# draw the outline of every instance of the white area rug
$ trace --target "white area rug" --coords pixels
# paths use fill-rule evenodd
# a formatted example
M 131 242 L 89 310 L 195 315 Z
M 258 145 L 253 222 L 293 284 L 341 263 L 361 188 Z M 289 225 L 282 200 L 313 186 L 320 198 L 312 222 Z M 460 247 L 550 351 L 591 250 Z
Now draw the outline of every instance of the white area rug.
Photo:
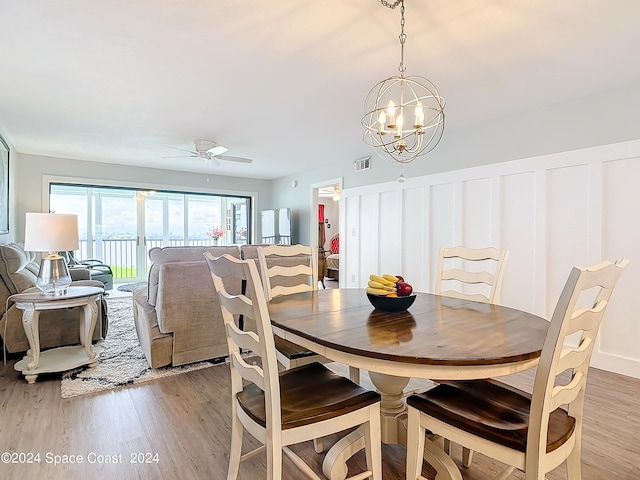
M 153 369 L 148 364 L 138 340 L 133 319 L 132 301 L 131 297 L 107 299 L 109 323 L 107 338 L 97 344 L 103 349 L 98 360 L 98 365 L 94 368 L 82 367 L 64 374 L 61 383 L 61 392 L 62 398 L 69 398 L 81 395 L 99 392 L 127 385 L 137 384 L 148 381 L 213 366 L 214 362 L 203 362 L 177 367 L 165 367 Z

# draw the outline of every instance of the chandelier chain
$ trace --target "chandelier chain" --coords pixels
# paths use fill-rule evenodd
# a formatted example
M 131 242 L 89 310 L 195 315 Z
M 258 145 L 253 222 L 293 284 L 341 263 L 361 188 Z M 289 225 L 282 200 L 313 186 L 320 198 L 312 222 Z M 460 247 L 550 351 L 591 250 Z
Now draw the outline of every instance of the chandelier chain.
M 401 7 L 401 19 L 400 23 L 401 27 L 401 32 L 399 36 L 400 43 L 401 47 L 401 58 L 398 71 L 402 74 L 400 75 L 403 76 L 406 69 L 404 65 L 404 49 L 406 38 L 406 34 L 404 33 L 405 19 L 404 15 L 405 11 L 404 0 L 397 0 L 392 3 L 385 0 L 378 0 L 382 5 L 391 9 L 395 9 L 399 4 Z
M 406 69 L 404 63 L 404 49 L 406 38 L 406 34 L 404 33 L 405 19 L 404 15 L 405 9 L 403 0 L 401 0 L 401 23 L 400 21 L 401 28 L 401 32 L 399 36 L 400 43 L 401 47 L 401 57 L 399 67 L 399 71 L 403 76 Z
M 403 1 L 405 0 L 396 0 L 396 1 L 392 3 L 385 0 L 379 0 L 382 5 L 391 9 L 395 9 L 398 5 L 403 4 Z

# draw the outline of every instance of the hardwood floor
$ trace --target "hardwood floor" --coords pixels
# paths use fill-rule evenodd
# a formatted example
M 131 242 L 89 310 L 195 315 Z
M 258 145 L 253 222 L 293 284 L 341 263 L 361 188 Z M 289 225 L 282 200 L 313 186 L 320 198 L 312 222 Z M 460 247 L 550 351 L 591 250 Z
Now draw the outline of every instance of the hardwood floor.
M 28 385 L 13 368 L 16 359 L 11 359 L 0 369 L 0 451 L 40 455 L 40 464 L 0 463 L 0 479 L 68 479 L 87 478 L 112 479 L 225 479 L 230 439 L 229 368 L 224 364 L 139 385 L 71 399 L 60 398 L 60 374 L 39 378 L 35 385 Z M 640 480 L 640 380 L 592 369 L 589 380 L 585 410 L 583 460 L 583 480 Z M 404 480 L 404 447 L 383 444 L 384 480 Z M 493 477 L 500 466 L 491 460 L 476 454 L 472 467 L 463 470 L 463 478 L 470 480 L 485 480 Z M 265 455 L 259 455 L 243 463 L 240 469 L 240 479 L 257 480 L 265 477 Z M 321 471 L 322 456 L 314 453 L 311 443 L 294 447 L 317 472 Z M 285 456 L 285 480 L 299 480 L 303 476 Z M 530 383 L 532 375 L 528 372 L 509 379 L 522 388 Z M 547 476 L 549 480 L 566 478 L 565 467 L 561 466 Z M 363 466 L 364 456 L 360 452 L 350 463 L 354 469 Z M 245 449 L 257 444 L 245 433 Z M 510 478 L 523 479 L 522 472 L 516 472 Z M 330 437 L 325 443 L 330 446 L 338 437 Z M 460 459 L 459 451 L 455 451 L 456 462 Z
M 335 289 L 339 288 L 339 281 L 328 277 L 324 277 L 324 288 L 329 289 Z M 319 283 L 319 289 L 322 289 L 323 287 L 322 283 Z

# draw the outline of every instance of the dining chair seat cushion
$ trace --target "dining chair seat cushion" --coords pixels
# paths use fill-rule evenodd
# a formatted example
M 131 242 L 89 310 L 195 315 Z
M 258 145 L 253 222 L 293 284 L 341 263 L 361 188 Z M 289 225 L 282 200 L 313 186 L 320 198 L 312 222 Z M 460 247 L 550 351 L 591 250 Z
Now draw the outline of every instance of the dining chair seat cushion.
M 362 408 L 380 401 L 380 394 L 366 389 L 330 370 L 320 363 L 315 362 L 280 372 L 281 409 L 282 425 L 283 430 L 331 419 Z M 266 428 L 266 417 L 264 392 L 251 382 L 237 396 L 240 406 L 251 419 Z
M 493 380 L 475 380 L 471 381 L 451 381 L 440 384 L 426 392 L 408 397 L 407 404 L 438 420 L 445 422 L 487 440 L 522 452 L 526 452 L 526 447 L 531 401 L 531 395 L 506 384 Z M 547 452 L 550 452 L 562 445 L 573 433 L 576 421 L 564 409 L 558 408 L 551 414 L 547 438 Z

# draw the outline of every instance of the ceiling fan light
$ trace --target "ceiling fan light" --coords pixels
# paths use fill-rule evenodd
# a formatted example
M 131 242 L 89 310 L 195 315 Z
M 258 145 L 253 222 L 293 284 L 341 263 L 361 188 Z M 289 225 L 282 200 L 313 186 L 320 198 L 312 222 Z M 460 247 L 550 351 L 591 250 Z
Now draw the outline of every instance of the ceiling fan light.
M 215 147 L 216 147 L 216 143 L 212 141 L 208 140 L 199 139 L 194 141 L 196 152 L 206 152 L 211 149 Z

